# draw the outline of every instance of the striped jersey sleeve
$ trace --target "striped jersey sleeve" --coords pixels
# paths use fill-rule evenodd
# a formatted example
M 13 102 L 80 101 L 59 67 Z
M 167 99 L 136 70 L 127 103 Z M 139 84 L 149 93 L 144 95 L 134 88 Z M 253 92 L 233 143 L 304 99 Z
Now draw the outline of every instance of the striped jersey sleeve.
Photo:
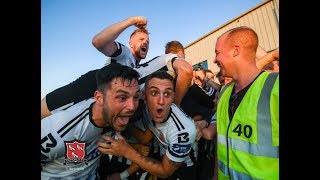
M 168 122 L 167 131 L 165 135 L 168 143 L 169 143 L 169 147 L 167 148 L 166 153 L 167 157 L 173 161 L 178 162 L 182 162 L 186 161 L 190 159 L 189 155 L 192 149 L 196 136 L 196 130 L 194 121 L 174 104 L 171 106 L 172 110 L 172 111 L 168 120 Z
M 107 59 L 106 65 L 114 61 L 123 65 L 124 65 L 134 68 L 132 67 L 136 67 L 136 61 L 132 53 L 128 47 L 118 42 L 115 42 L 117 46 L 117 50 Z

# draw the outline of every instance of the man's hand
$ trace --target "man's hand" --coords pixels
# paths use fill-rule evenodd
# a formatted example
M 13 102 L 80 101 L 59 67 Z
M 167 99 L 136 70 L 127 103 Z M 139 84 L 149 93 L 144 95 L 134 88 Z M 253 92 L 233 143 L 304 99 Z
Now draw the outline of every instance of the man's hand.
M 136 143 L 131 143 L 130 145 L 137 151 L 144 155 L 144 156 L 148 156 L 149 154 L 150 147 L 148 145 L 144 145 Z
M 207 122 L 204 120 L 199 120 L 201 121 L 197 121 L 195 122 L 197 135 L 196 136 L 196 141 L 199 141 L 202 136 L 202 129 L 206 127 L 207 126 Z
M 104 154 L 108 154 L 117 156 L 121 157 L 125 157 L 126 153 L 130 153 L 133 149 L 134 152 L 134 150 L 125 140 L 123 136 L 122 136 L 117 132 L 116 131 L 116 135 L 119 139 L 120 140 L 116 140 L 110 137 L 111 136 L 102 135 L 101 137 L 109 143 L 103 142 L 97 142 L 98 148 L 99 151 Z
M 135 26 L 140 29 L 146 28 L 147 24 L 147 20 L 146 17 L 142 16 L 132 16 L 134 17 L 130 17 L 130 19 Z
M 203 81 L 205 77 L 205 73 L 204 75 L 203 71 L 199 70 L 200 71 L 195 71 L 195 77 L 200 80 Z

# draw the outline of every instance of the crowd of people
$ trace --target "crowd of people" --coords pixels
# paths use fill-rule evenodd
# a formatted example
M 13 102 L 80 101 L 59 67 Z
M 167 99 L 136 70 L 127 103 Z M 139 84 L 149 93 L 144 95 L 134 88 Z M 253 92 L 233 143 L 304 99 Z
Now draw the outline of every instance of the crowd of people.
M 178 40 L 169 41 L 165 46 L 164 54 L 143 63 L 139 62 L 146 58 L 149 48 L 149 34 L 147 28 L 147 19 L 142 16 L 132 16 L 120 22 L 108 26 L 93 37 L 92 43 L 95 48 L 106 56 L 108 60 L 105 65 L 99 69 L 91 70 L 74 81 L 47 94 L 41 101 L 41 179 L 137 179 L 178 179 L 183 180 L 208 179 L 279 179 L 279 48 L 267 53 L 259 45 L 258 36 L 252 28 L 243 26 L 231 29 L 222 34 L 216 41 L 214 62 L 221 70 L 217 73 L 200 68 L 193 68 L 186 60 L 183 46 Z M 116 41 L 117 37 L 130 26 L 137 26 L 130 37 L 128 46 Z

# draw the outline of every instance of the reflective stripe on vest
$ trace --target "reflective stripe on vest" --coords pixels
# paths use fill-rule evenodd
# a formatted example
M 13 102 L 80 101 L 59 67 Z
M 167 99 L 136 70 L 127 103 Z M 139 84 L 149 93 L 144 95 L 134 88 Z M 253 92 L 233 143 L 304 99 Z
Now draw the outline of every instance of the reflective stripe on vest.
M 233 178 L 231 179 L 247 180 L 259 180 L 254 178 L 253 178 L 245 174 L 232 169 L 230 169 L 231 178 L 232 176 Z M 219 168 L 224 174 L 229 174 L 227 173 L 228 171 L 228 167 L 222 163 L 222 162 L 218 160 L 218 164 Z
M 261 74 L 263 79 L 263 76 L 267 76 L 262 88 L 259 99 L 257 104 L 256 131 L 257 131 L 256 138 L 257 138 L 256 143 L 249 142 L 244 140 L 240 138 L 239 139 L 233 138 L 229 134 L 228 141 L 228 145 L 227 144 L 226 134 L 220 134 L 222 133 L 226 133 L 225 131 L 221 132 L 218 131 L 218 144 L 222 144 L 228 147 L 231 154 L 232 150 L 232 156 L 234 159 L 235 157 L 240 158 L 237 151 L 233 151 L 238 150 L 242 152 L 248 153 L 254 156 L 262 156 L 264 157 L 278 159 L 279 155 L 279 150 L 277 146 L 273 146 L 272 139 L 272 129 L 271 118 L 270 103 L 264 103 L 266 102 L 270 102 L 270 96 L 276 80 L 278 76 L 278 73 L 269 73 L 269 75 L 265 74 Z M 234 169 L 230 168 L 230 174 L 233 179 L 253 179 L 248 175 L 240 172 Z M 219 170 L 226 175 L 228 175 L 228 168 L 221 159 L 218 162 L 219 166 Z M 217 117 L 217 125 L 221 124 L 224 129 L 225 127 L 225 123 L 223 127 L 223 122 L 219 123 L 219 116 L 229 117 L 226 114 L 227 110 L 220 109 L 224 112 L 220 112 Z M 221 98 L 223 94 L 228 88 L 229 94 L 232 89 L 230 86 L 231 83 L 222 89 L 220 96 Z M 233 168 L 238 167 L 248 168 L 248 166 L 244 166 L 241 164 L 237 165 L 233 165 Z M 230 100 L 224 96 L 224 101 L 220 103 L 225 103 Z M 217 157 L 220 158 L 227 158 L 227 156 L 221 155 Z M 241 102 L 241 105 L 248 102 Z M 227 119 L 222 118 L 222 122 Z M 244 129 L 241 129 L 240 133 L 246 133 L 241 131 Z M 250 158 L 249 155 L 244 158 Z M 250 93 L 256 93 L 255 91 Z M 252 124 L 250 128 L 253 128 Z M 231 164 L 233 160 L 230 160 Z M 249 172 L 251 170 L 246 170 Z M 251 85 L 254 86 L 254 84 Z

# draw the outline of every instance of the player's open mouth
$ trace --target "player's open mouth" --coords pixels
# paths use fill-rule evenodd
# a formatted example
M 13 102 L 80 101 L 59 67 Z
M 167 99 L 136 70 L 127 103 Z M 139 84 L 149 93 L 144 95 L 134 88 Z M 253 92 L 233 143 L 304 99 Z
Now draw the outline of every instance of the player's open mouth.
M 145 51 L 146 53 L 147 49 L 146 47 L 142 47 L 141 49 L 144 53 Z
M 162 112 L 163 114 L 163 109 L 162 108 L 158 108 L 156 111 L 158 116 L 161 116 Z
M 118 116 L 118 121 L 121 126 L 123 126 L 127 125 L 131 116 Z

